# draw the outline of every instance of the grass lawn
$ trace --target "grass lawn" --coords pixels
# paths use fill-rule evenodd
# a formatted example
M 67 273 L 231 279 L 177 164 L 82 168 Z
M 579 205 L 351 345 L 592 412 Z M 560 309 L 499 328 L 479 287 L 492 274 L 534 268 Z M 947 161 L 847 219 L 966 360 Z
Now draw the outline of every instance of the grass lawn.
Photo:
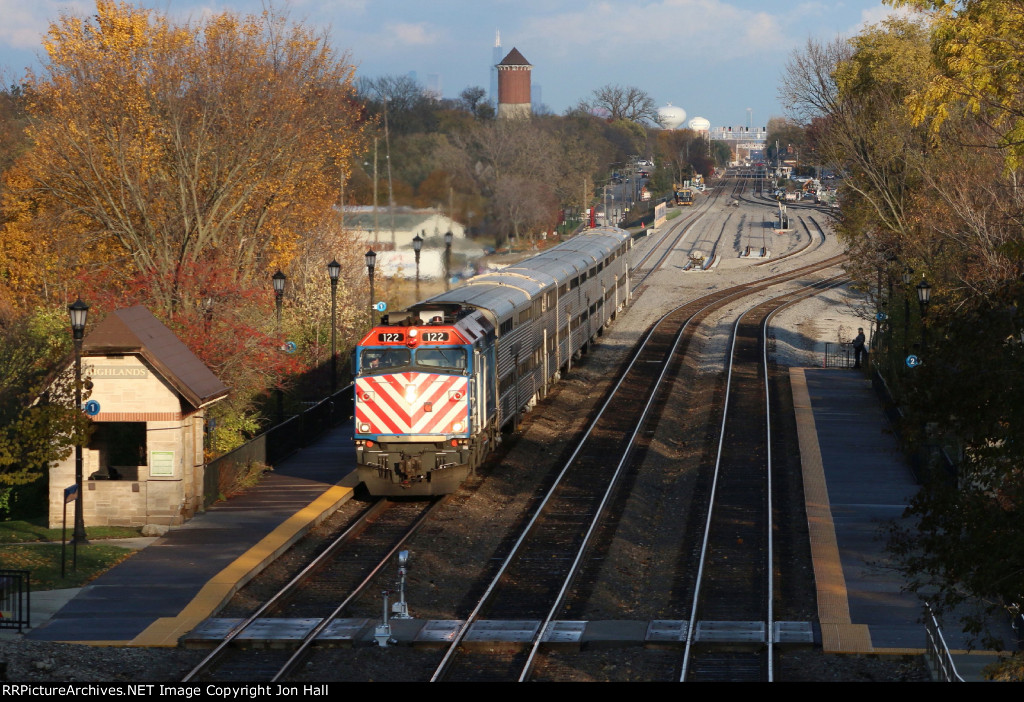
M 49 529 L 44 526 L 44 520 L 0 522 L 0 568 L 30 571 L 31 591 L 38 591 L 80 587 L 123 560 L 131 554 L 134 550 L 104 543 L 102 539 L 135 537 L 139 535 L 138 528 L 110 527 L 88 527 L 86 531 L 90 543 L 77 548 L 77 569 L 72 569 L 74 546 L 70 543 L 71 531 L 70 524 L 66 537 L 69 541 L 66 546 L 65 577 L 60 578 L 62 529 Z

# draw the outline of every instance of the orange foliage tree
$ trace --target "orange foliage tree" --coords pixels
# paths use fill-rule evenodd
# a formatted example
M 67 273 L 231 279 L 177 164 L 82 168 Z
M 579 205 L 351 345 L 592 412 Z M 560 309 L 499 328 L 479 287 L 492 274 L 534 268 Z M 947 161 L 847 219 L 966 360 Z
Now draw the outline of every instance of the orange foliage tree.
M 149 279 L 147 304 L 164 317 L 198 303 L 200 291 L 187 285 L 192 269 L 215 253 L 221 265 L 241 284 L 264 276 L 270 266 L 286 264 L 295 253 L 298 239 L 327 216 L 337 197 L 338 172 L 361 146 L 363 113 L 354 99 L 352 65 L 329 49 L 326 38 L 271 12 L 245 17 L 226 12 L 197 23 L 176 24 L 160 13 L 108 0 L 98 0 L 96 16 L 86 19 L 65 15 L 50 27 L 44 46 L 50 60 L 40 75 L 29 77 L 32 150 L 22 158 L 20 198 L 39 200 L 75 216 L 82 225 L 72 235 L 90 243 L 104 242 L 122 254 L 119 261 L 104 261 L 130 280 L 140 274 Z
M 271 11 L 244 17 L 226 11 L 195 22 L 176 23 L 159 12 L 112 0 L 96 0 L 96 14 L 86 18 L 64 15 L 51 25 L 44 42 L 48 63 L 24 81 L 29 147 L 4 174 L 2 236 L 0 247 L 0 302 L 23 307 L 43 303 L 60 308 L 79 291 L 94 306 L 96 320 L 106 311 L 129 304 L 144 304 L 175 331 L 233 390 L 232 399 L 214 410 L 233 413 L 235 425 L 251 431 L 256 398 L 284 378 L 318 363 L 316 343 L 304 343 L 296 318 L 323 317 L 324 296 L 286 297 L 287 313 L 280 331 L 276 326 L 269 275 L 278 267 L 291 272 L 325 229 L 335 231 L 328 256 L 362 261 L 360 245 L 338 230 L 335 206 L 348 166 L 365 147 L 365 114 L 353 88 L 354 66 L 331 49 L 326 37 Z M 279 351 L 285 337 L 314 352 L 285 355 Z M 344 289 L 366 285 L 357 270 Z M 295 309 L 301 302 L 317 309 Z

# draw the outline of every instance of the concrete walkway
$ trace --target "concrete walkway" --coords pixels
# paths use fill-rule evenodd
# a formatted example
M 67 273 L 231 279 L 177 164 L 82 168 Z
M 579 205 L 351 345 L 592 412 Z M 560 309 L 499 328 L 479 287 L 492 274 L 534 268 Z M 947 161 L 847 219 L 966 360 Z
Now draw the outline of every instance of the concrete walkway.
M 354 474 L 346 474 L 355 461 L 350 422 L 325 434 L 319 441 L 282 462 L 253 488 L 236 497 L 217 504 L 160 538 L 81 589 L 32 594 L 32 620 L 41 622 L 25 635 L 28 639 L 108 645 L 176 646 L 179 638 L 208 617 L 279 554 L 351 498 L 356 483 Z M 50 608 L 57 610 L 44 621 Z
M 868 379 L 861 373 L 847 369 L 790 368 L 804 477 L 805 497 L 815 575 L 823 647 L 826 652 L 860 654 L 915 654 L 924 652 L 927 645 L 922 603 L 916 596 L 903 591 L 903 581 L 885 549 L 888 523 L 899 519 L 918 486 Z M 995 661 L 998 652 L 984 651 L 968 652 L 969 636 L 961 631 L 955 618 L 949 617 L 941 624 L 948 647 L 954 652 L 959 673 L 968 679 L 981 680 L 981 668 Z M 997 631 L 1003 623 L 994 622 Z

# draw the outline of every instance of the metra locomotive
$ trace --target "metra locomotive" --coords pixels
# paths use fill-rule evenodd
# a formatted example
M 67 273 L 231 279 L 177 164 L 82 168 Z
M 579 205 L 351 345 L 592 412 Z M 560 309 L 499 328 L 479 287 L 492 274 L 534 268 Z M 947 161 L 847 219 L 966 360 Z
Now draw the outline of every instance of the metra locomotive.
M 474 277 L 461 286 L 411 306 L 404 314 L 387 316 L 361 340 L 355 351 L 355 437 L 358 475 L 372 494 L 412 496 L 450 493 L 481 464 L 507 424 L 517 424 L 522 412 L 529 410 L 626 304 L 629 290 L 628 232 L 612 227 L 590 229 L 534 257 L 499 271 Z

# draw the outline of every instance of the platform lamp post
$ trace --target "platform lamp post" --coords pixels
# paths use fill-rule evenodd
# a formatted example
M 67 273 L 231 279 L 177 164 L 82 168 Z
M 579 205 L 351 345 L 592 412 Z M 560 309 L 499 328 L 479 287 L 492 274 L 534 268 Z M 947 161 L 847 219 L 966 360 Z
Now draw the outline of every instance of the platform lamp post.
M 908 344 L 909 302 L 909 288 L 912 282 L 913 270 L 907 265 L 902 272 L 902 281 L 904 288 L 903 292 L 904 302 L 903 335 L 903 355 L 905 359 L 908 354 Z
M 377 254 L 371 249 L 365 253 L 365 260 L 368 272 L 371 326 L 375 326 L 374 301 L 374 277 L 375 265 Z
M 281 334 L 282 320 L 282 309 L 285 284 L 287 277 L 279 268 L 272 277 L 272 281 L 275 298 L 277 330 L 278 334 Z M 278 420 L 278 424 L 282 423 L 284 419 L 283 398 L 282 388 L 276 387 L 276 399 Z
M 332 324 L 331 331 L 331 391 L 333 395 L 337 388 L 337 365 L 336 332 L 337 327 L 336 318 L 336 309 L 337 287 L 341 266 L 336 260 L 332 260 L 327 266 L 331 287 L 332 314 L 331 315 Z
M 81 411 L 82 405 L 82 369 L 81 365 L 83 338 L 88 314 L 89 306 L 79 298 L 68 306 L 74 346 L 75 378 L 75 404 L 76 410 Z M 77 561 L 77 544 L 88 544 L 84 525 L 83 458 L 83 445 L 80 437 L 75 445 L 75 481 L 77 492 L 74 517 L 73 542 L 76 546 L 75 558 Z
M 923 277 L 920 283 L 916 287 L 922 322 L 922 350 L 927 353 L 927 327 L 924 321 L 926 316 L 928 307 L 930 303 L 931 286 Z
M 416 300 L 420 301 L 420 265 L 421 251 L 424 239 L 424 238 L 417 234 L 412 240 L 415 258 L 416 271 L 415 284 L 415 290 Z
M 449 230 L 444 234 L 445 248 L 445 289 L 450 290 L 451 266 L 451 249 L 453 237 L 453 233 Z

